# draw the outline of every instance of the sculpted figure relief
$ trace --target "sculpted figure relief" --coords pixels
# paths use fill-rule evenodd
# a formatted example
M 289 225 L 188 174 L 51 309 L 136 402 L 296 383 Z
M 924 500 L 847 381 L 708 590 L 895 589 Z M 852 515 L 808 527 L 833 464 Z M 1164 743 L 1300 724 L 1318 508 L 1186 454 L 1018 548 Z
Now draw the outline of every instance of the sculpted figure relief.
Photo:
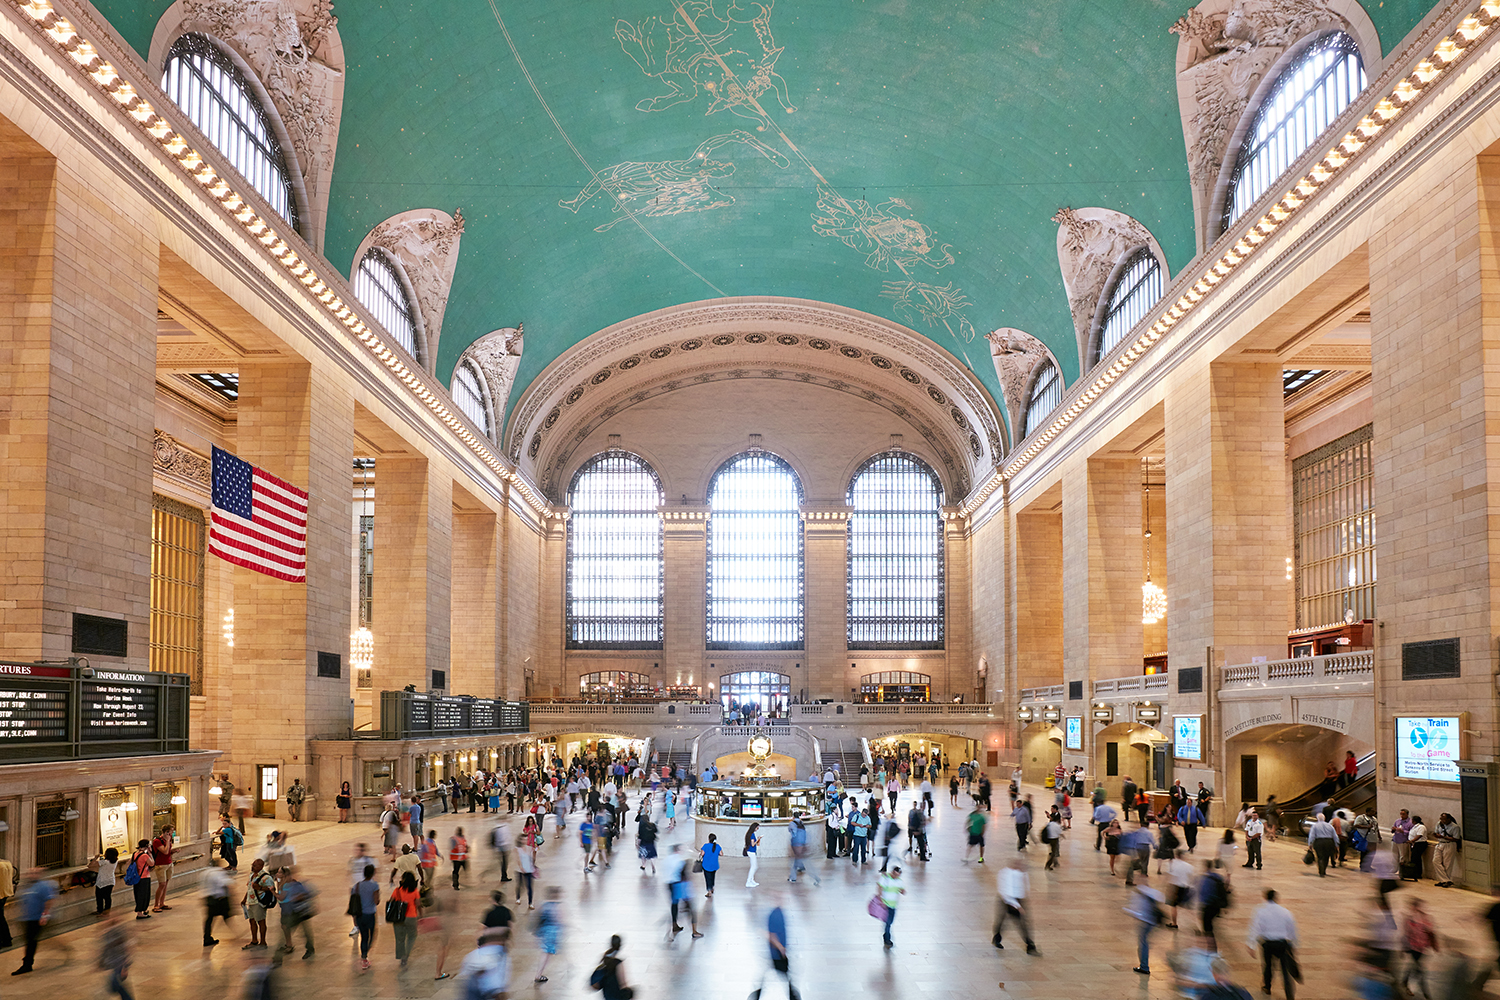
M 1036 337 L 1014 328 L 998 328 L 985 336 L 990 343 L 992 359 L 1002 388 L 1014 433 L 1018 438 L 1021 419 L 1027 405 L 1026 392 L 1033 374 L 1040 365 L 1049 360 L 1057 364 L 1046 345 Z
M 516 327 L 496 330 L 480 338 L 467 348 L 460 359 L 460 364 L 467 359 L 478 368 L 484 379 L 490 394 L 493 409 L 491 426 L 498 428 L 503 418 L 523 350 L 523 326 L 519 323 Z
M 456 210 L 452 216 L 434 209 L 420 209 L 399 214 L 381 223 L 373 229 L 368 243 L 385 249 L 399 261 L 412 285 L 425 334 L 425 360 L 430 368 L 437 354 L 439 336 L 456 265 L 460 238 L 465 227 L 461 210 Z
M 1059 224 L 1058 245 L 1059 263 L 1079 344 L 1080 358 L 1084 358 L 1099 300 L 1116 265 L 1129 252 L 1143 246 L 1154 246 L 1151 234 L 1140 222 L 1122 213 L 1102 208 L 1071 209 L 1064 206 L 1051 220 Z

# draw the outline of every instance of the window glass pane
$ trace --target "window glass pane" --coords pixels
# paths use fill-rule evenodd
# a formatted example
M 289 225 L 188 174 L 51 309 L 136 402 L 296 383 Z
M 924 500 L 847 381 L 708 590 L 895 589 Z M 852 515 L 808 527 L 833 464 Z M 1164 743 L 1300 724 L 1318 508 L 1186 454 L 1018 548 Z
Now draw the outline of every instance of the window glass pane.
M 1148 311 L 1161 297 L 1163 290 L 1163 278 L 1159 262 L 1149 248 L 1141 247 L 1133 253 L 1114 285 L 1101 327 L 1095 355 L 1091 360 L 1091 366 L 1107 355 L 1119 345 L 1133 327 L 1143 319 Z
M 1244 214 L 1317 139 L 1358 96 L 1367 83 L 1357 45 L 1347 33 L 1336 32 L 1309 45 L 1277 79 L 1263 103 L 1238 154 L 1225 205 L 1223 224 L 1226 229 Z
M 870 458 L 853 477 L 847 497 L 853 511 L 849 519 L 847 636 L 849 648 L 942 648 L 944 636 L 942 493 L 938 478 L 923 462 L 904 452 L 890 452 Z
M 478 375 L 469 364 L 463 363 L 456 369 L 452 386 L 453 397 L 460 410 L 488 436 L 490 432 L 489 417 Z
M 364 256 L 355 275 L 354 288 L 356 296 L 385 331 L 392 336 L 409 355 L 421 362 L 416 346 L 414 310 L 393 262 L 383 250 L 373 247 Z
M 765 451 L 745 453 L 726 462 L 715 475 L 709 489 L 707 641 L 709 648 L 802 648 L 804 631 L 803 606 L 803 540 L 800 510 L 802 493 L 797 475 L 785 461 Z
M 1343 623 L 1346 611 L 1353 611 L 1357 620 L 1375 618 L 1375 519 L 1373 499 L 1372 425 L 1367 425 L 1293 461 L 1293 491 L 1298 629 Z
M 765 671 L 744 671 L 723 675 L 720 684 L 720 702 L 726 711 L 741 710 L 751 717 L 761 713 L 786 712 L 790 693 L 790 675 Z
M 1033 380 L 1031 395 L 1027 406 L 1022 434 L 1023 439 L 1040 428 L 1044 419 L 1059 406 L 1063 395 L 1063 386 L 1059 371 L 1051 361 L 1046 361 Z
M 203 687 L 203 634 L 204 520 L 202 511 L 160 496 L 153 498 L 152 523 L 150 632 L 149 662 L 151 670 L 190 675 L 192 693 L 201 695 Z
M 269 126 L 265 110 L 251 92 L 248 82 L 226 53 L 204 35 L 189 32 L 176 41 L 167 55 L 161 88 L 281 217 L 296 227 L 298 223 L 285 157 Z
M 576 474 L 569 495 L 567 587 L 567 644 L 569 648 L 660 648 L 663 640 L 663 578 L 662 527 L 659 511 L 663 498 L 658 478 L 648 464 L 635 455 L 614 451 L 595 457 Z

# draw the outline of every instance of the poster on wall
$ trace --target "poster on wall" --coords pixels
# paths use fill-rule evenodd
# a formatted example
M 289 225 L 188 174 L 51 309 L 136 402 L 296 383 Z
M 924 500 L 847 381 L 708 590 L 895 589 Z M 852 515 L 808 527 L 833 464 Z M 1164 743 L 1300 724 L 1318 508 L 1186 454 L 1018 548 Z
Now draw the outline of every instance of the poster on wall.
M 1071 750 L 1082 750 L 1082 717 L 1067 717 L 1065 721 L 1065 748 Z
M 117 849 L 122 857 L 129 853 L 130 848 L 127 825 L 127 814 L 121 807 L 100 807 L 101 851 L 106 851 L 112 847 Z
M 1463 757 L 1462 740 L 1463 716 L 1431 717 L 1398 717 L 1395 720 L 1397 778 L 1458 783 L 1460 779 L 1456 761 Z
M 1191 716 L 1174 716 L 1173 735 L 1173 754 L 1174 758 L 1199 761 L 1203 759 L 1201 742 L 1202 730 L 1202 716 L 1195 715 Z

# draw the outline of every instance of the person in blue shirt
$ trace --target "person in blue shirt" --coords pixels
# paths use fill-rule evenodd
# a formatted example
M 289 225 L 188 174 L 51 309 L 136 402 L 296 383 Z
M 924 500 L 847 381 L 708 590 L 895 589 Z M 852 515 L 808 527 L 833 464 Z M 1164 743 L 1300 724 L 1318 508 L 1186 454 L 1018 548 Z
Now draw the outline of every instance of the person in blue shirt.
M 773 969 L 786 978 L 790 1000 L 800 1000 L 800 995 L 792 983 L 789 968 L 789 946 L 785 913 L 780 906 L 775 906 L 768 915 L 767 932 L 769 947 L 769 955 Z M 750 1000 L 759 1000 L 761 989 L 757 988 L 750 996 Z
M 1126 886 L 1133 886 L 1135 873 L 1138 869 L 1144 877 L 1148 874 L 1150 854 L 1156 842 L 1148 826 L 1143 825 L 1122 835 L 1119 841 L 1120 851 L 1130 857 L 1126 875 Z
M 1178 809 L 1176 819 L 1183 828 L 1184 838 L 1190 854 L 1195 851 L 1199 825 L 1204 825 L 1205 819 L 1201 809 L 1195 800 L 1190 799 Z
M 409 807 L 409 829 L 412 837 L 414 850 L 421 847 L 423 836 L 423 806 L 419 797 L 414 796 Z
M 707 891 L 706 897 L 713 897 L 716 876 L 720 866 L 720 860 L 722 853 L 722 846 L 717 843 L 717 838 L 715 834 L 709 834 L 707 841 L 700 849 L 699 859 L 701 864 Z
M 42 868 L 33 868 L 28 874 L 28 882 L 23 885 L 19 894 L 19 909 L 24 931 L 24 952 L 22 965 L 11 975 L 21 975 L 33 971 L 35 955 L 42 927 L 47 923 L 53 903 L 58 896 L 58 890 L 54 881 L 45 877 Z

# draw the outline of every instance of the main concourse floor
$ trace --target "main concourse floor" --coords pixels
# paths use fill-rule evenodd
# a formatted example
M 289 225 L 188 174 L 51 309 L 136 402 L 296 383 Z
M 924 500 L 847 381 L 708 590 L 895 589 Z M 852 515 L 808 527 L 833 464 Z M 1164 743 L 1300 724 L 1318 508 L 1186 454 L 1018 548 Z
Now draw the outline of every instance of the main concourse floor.
M 638 868 L 631 837 L 610 868 L 584 876 L 575 825 L 559 839 L 548 822 L 537 887 L 561 886 L 567 929 L 545 985 L 532 984 L 541 954 L 523 903 L 513 955 L 512 999 L 593 996 L 586 982 L 613 932 L 624 936 L 624 976 L 640 998 L 743 1000 L 767 972 L 764 919 L 778 900 L 787 910 L 793 980 L 804 997 L 845 999 L 859 994 L 906 1000 L 970 1000 L 975 997 L 1057 1000 L 1085 997 L 1174 998 L 1165 954 L 1198 923 L 1185 914 L 1181 930 L 1156 932 L 1150 979 L 1135 974 L 1135 921 L 1122 911 L 1128 890 L 1108 873 L 1107 855 L 1093 851 L 1093 828 L 1081 820 L 1064 841 L 1060 871 L 1043 871 L 1043 849 L 1029 849 L 1034 927 L 1041 957 L 1027 957 L 1017 931 L 1008 928 L 1006 951 L 990 946 L 998 870 L 1017 853 L 1013 825 L 997 813 L 990 824 L 984 865 L 963 862 L 966 798 L 957 809 L 942 794 L 934 821 L 931 862 L 905 861 L 907 891 L 894 924 L 895 949 L 883 951 L 879 923 L 865 913 L 879 864 L 856 868 L 847 860 L 827 861 L 819 851 L 809 863 L 822 882 L 787 883 L 788 860 L 768 859 L 759 867 L 759 888 L 745 888 L 746 863 L 730 845 L 714 899 L 705 901 L 700 875 L 692 895 L 704 938 L 669 940 L 667 889 Z M 280 997 L 334 1000 L 462 997 L 457 980 L 434 981 L 435 941 L 423 936 L 407 971 L 399 970 L 389 927 L 378 928 L 370 971 L 360 971 L 356 943 L 347 936 L 345 864 L 354 842 L 379 840 L 374 825 L 291 824 L 304 875 L 321 891 L 320 912 L 312 921 L 318 952 L 310 962 L 291 955 L 279 973 Z M 1304 998 L 1352 998 L 1353 947 L 1374 890 L 1371 880 L 1350 867 L 1322 879 L 1301 863 L 1301 847 L 1287 840 L 1267 846 L 1265 871 L 1233 870 L 1234 905 L 1218 920 L 1220 942 L 1238 983 L 1259 996 L 1258 962 L 1244 949 L 1247 923 L 1264 887 L 1276 887 L 1300 923 Z M 238 998 L 245 971 L 247 927 L 238 914 L 213 950 L 201 948 L 202 903 L 182 893 L 171 912 L 129 924 L 136 948 L 129 984 L 142 1000 Z M 46 998 L 104 996 L 104 974 L 96 970 L 99 930 L 86 924 L 43 939 L 34 974 L 17 979 L 0 965 L 0 996 Z M 1495 956 L 1483 895 L 1424 884 L 1404 886 L 1392 896 L 1398 916 L 1414 896 L 1428 904 L 1445 946 L 1486 962 Z M 456 974 L 499 878 L 491 853 L 480 847 L 462 892 L 438 882 L 455 929 L 447 968 Z M 443 847 L 456 825 L 482 840 L 492 817 L 464 813 L 428 817 Z M 691 822 L 667 834 L 663 820 L 662 854 L 673 844 L 693 845 Z M 270 821 L 251 821 L 249 844 L 263 843 Z M 19 925 L 9 909 L 18 944 L 3 956 L 19 965 Z M 237 886 L 244 884 L 249 865 L 243 854 Z M 129 906 L 129 892 L 117 891 L 116 906 Z M 781 995 L 770 978 L 765 997 Z M 1205 831 L 1198 851 L 1216 838 Z M 1051 795 L 1033 788 L 1038 803 Z M 513 901 L 515 882 L 503 886 Z

